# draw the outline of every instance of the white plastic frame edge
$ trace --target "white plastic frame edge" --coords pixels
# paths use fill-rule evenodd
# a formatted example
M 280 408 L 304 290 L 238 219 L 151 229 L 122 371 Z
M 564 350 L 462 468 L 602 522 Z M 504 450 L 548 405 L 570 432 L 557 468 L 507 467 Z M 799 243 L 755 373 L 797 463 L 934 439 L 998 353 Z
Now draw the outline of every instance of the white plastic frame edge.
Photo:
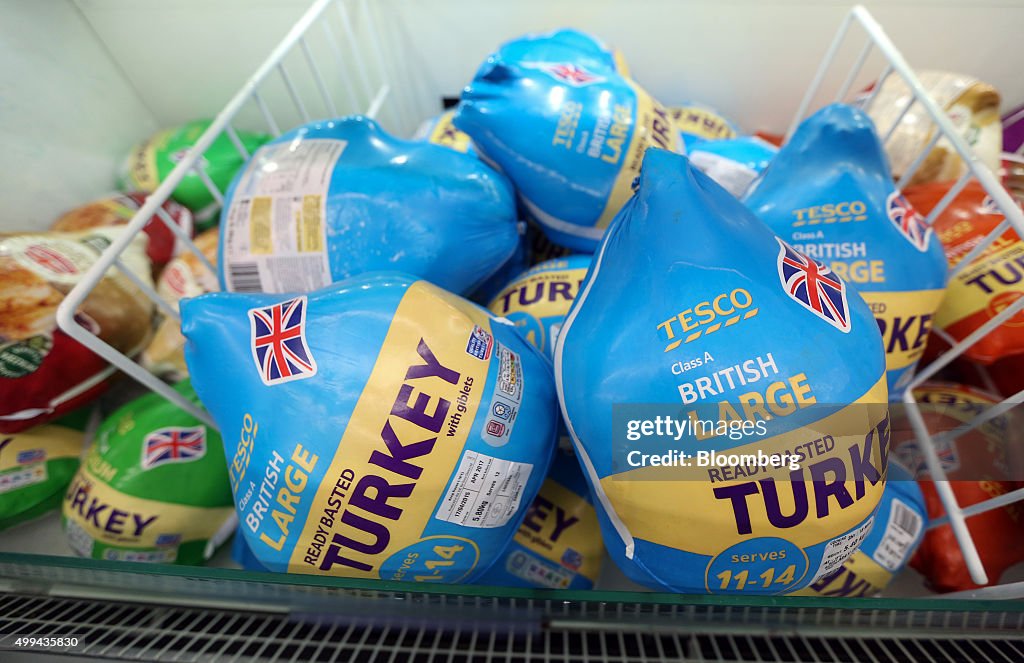
M 179 394 L 167 383 L 75 322 L 75 313 L 109 269 L 121 269 L 119 257 L 150 219 L 156 215 L 181 241 L 183 248 L 195 254 L 207 268 L 212 270 L 212 266 L 187 235 L 168 216 L 161 208 L 188 172 L 194 169 L 200 158 L 221 133 L 225 133 L 242 156 L 249 157 L 230 124 L 242 107 L 251 100 L 260 108 L 272 132 L 280 134 L 260 95 L 259 86 L 275 71 L 280 71 L 300 113 L 304 110 L 282 64 L 284 58 L 301 42 L 304 56 L 308 51 L 303 38 L 309 29 L 332 4 L 342 8 L 344 0 L 316 0 L 215 118 L 207 129 L 166 178 L 147 199 L 123 230 L 84 274 L 80 282 L 67 294 L 57 310 L 57 324 L 62 331 L 140 383 L 212 427 L 216 425 L 206 410 L 193 404 Z M 391 90 L 391 85 L 386 79 L 371 100 L 364 114 L 373 118 L 380 112 Z M 144 288 L 145 294 L 167 314 L 167 304 L 149 288 Z M 213 196 L 217 198 L 223 194 L 204 175 L 202 169 L 196 169 Z M 324 94 L 318 72 L 313 66 L 315 79 L 324 99 L 330 99 L 329 93 Z
M 819 90 L 853 23 L 857 21 L 867 34 L 867 39 L 835 100 L 844 100 L 872 48 L 877 47 L 887 62 L 886 68 L 862 104 L 867 109 L 889 75 L 897 73 L 911 91 L 911 100 L 882 139 L 886 142 L 911 106 L 920 104 L 938 128 L 933 137 L 900 179 L 899 187 L 907 184 L 939 139 L 946 139 L 967 166 L 967 170 L 950 191 L 928 215 L 927 222 L 932 222 L 952 201 L 972 177 L 976 178 L 1005 216 L 1006 221 L 991 233 L 957 265 L 961 269 L 966 265 L 1011 226 L 1024 238 L 1024 213 L 988 167 L 980 161 L 956 130 L 948 116 L 929 95 L 912 69 L 881 27 L 863 6 L 857 5 L 844 19 L 801 103 L 787 136 L 792 136 Z M 906 388 L 903 398 L 912 428 L 921 445 L 925 462 L 948 517 L 934 524 L 943 524 L 948 520 L 965 560 L 972 580 L 979 585 L 987 585 L 988 577 L 966 523 L 967 517 L 1024 499 L 1024 491 L 1016 491 L 963 508 L 958 503 L 936 452 L 933 436 L 927 428 L 913 391 L 986 335 L 1024 308 L 1024 298 L 1020 298 L 963 340 L 957 343 L 929 364 L 921 368 Z M 1024 596 L 1024 583 L 1011 583 L 948 596 L 987 596 L 1005 598 Z M 1024 401 L 1024 391 L 1002 401 L 1002 405 L 1011 405 Z M 970 422 L 947 435 L 954 438 L 979 424 Z M 953 269 L 951 276 L 960 270 Z

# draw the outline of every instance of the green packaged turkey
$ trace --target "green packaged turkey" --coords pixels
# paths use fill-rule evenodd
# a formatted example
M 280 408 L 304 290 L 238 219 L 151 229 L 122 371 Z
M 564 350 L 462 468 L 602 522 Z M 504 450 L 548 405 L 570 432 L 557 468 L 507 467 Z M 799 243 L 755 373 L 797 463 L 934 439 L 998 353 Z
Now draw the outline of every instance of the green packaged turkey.
M 162 183 L 211 124 L 209 120 L 196 120 L 177 127 L 162 130 L 132 148 L 122 167 L 119 187 L 124 191 L 139 191 L 151 193 Z M 226 133 L 221 133 L 203 154 L 200 160 L 200 166 L 207 177 L 221 192 L 225 191 L 235 174 L 246 162 Z M 200 175 L 193 169 L 181 181 L 172 194 L 174 199 L 192 211 L 201 230 L 206 228 L 213 219 L 217 204 Z M 270 135 L 236 132 L 240 142 L 250 154 L 270 139 Z
M 77 425 L 66 418 L 62 422 L 40 426 L 14 434 L 0 434 L 0 530 L 33 518 L 58 507 L 65 489 L 78 468 L 83 444 L 83 434 Z
M 86 558 L 126 561 L 189 564 L 202 564 L 233 531 L 236 523 L 221 438 L 216 431 L 156 394 L 148 394 L 121 408 L 101 424 L 91 449 L 65 495 L 63 507 L 64 525 L 70 547 Z M 174 389 L 195 403 L 199 403 L 189 381 L 179 383 Z

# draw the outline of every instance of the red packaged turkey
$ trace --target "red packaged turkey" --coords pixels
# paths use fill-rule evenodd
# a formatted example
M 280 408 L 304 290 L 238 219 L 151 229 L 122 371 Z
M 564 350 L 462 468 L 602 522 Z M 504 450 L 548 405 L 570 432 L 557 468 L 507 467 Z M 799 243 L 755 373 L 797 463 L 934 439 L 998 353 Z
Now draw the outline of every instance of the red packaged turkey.
M 1011 227 L 1006 231 L 948 283 L 947 293 L 935 317 L 934 326 L 938 331 L 933 335 L 929 354 L 933 355 L 948 347 L 949 342 L 961 341 L 1024 294 L 1024 243 Z M 943 245 L 949 266 L 953 268 L 993 230 L 1005 219 L 983 187 L 972 180 L 935 220 L 933 226 Z M 1024 352 L 1024 310 L 1008 320 L 965 351 L 964 357 L 987 364 L 1003 357 Z M 950 191 L 953 181 L 915 186 L 905 190 L 904 195 L 922 214 L 927 214 Z
M 1000 400 L 997 396 L 978 389 L 953 383 L 929 382 L 914 391 L 936 445 L 940 462 L 949 479 L 958 504 L 964 508 L 1020 488 L 1020 448 L 1019 425 L 1012 413 L 996 417 L 953 440 L 935 439 L 935 433 L 951 430 L 975 417 Z M 991 584 L 997 583 L 1005 570 L 1024 559 L 1024 503 L 1016 503 L 968 517 L 967 525 Z M 910 565 L 926 577 L 929 585 L 939 592 L 966 590 L 978 587 L 971 579 L 958 543 L 950 525 L 946 524 L 929 530 Z M 905 428 L 898 432 L 894 424 L 894 452 L 897 458 L 915 473 L 927 504 L 929 520 L 946 516 L 934 482 L 924 463 L 917 439 Z
M 82 233 L 0 234 L 0 433 L 15 433 L 54 418 L 85 403 L 101 393 L 114 369 L 85 347 L 62 332 L 56 324 L 56 311 L 63 299 L 121 230 L 116 228 L 97 228 Z M 106 274 L 77 312 L 76 321 L 125 354 L 138 353 L 148 340 L 152 329 L 153 303 L 126 277 L 113 269 Z M 151 267 L 145 253 L 145 238 L 140 234 L 120 257 L 125 266 L 145 282 L 149 282 Z
M 115 226 L 127 224 L 144 204 L 149 194 L 134 192 L 125 194 L 116 194 L 94 201 L 65 213 L 53 225 L 51 230 L 62 232 L 76 232 L 100 227 Z M 143 229 L 148 238 L 147 255 L 153 264 L 154 272 L 158 272 L 177 254 L 177 241 L 175 235 L 155 214 L 146 224 Z M 191 235 L 193 228 L 192 214 L 188 209 L 172 200 L 168 200 L 163 205 L 163 209 L 173 221 Z
M 985 374 L 982 375 L 982 379 L 987 379 L 1003 397 L 1013 396 L 1024 389 L 1024 355 L 1018 354 L 1004 358 L 985 368 Z

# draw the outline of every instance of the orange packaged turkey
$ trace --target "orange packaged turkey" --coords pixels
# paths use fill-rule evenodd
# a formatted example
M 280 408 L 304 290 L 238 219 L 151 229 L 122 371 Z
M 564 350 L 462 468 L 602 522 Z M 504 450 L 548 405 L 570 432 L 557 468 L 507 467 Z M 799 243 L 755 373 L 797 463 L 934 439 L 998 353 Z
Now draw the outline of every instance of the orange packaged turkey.
M 969 386 L 942 382 L 928 382 L 914 391 L 934 442 L 940 463 L 949 480 L 957 502 L 961 508 L 977 504 L 1021 487 L 1019 426 L 1012 412 L 994 417 L 976 428 L 953 439 L 935 433 L 951 430 L 971 420 L 999 401 L 997 396 Z M 1007 568 L 1024 560 L 1024 504 L 1016 503 L 968 517 L 967 525 L 990 583 L 995 585 Z M 924 575 L 931 587 L 940 592 L 958 591 L 979 587 L 972 580 L 958 543 L 950 525 L 946 523 L 930 529 L 910 565 Z M 935 481 L 925 466 L 917 439 L 905 428 L 894 422 L 893 437 L 894 456 L 916 475 L 927 505 L 929 520 L 933 521 L 947 515 L 936 489 Z
M 1013 229 L 1009 228 L 967 266 L 950 280 L 945 298 L 936 314 L 930 350 L 933 355 L 968 336 L 1024 294 L 1024 243 Z M 991 232 L 1004 221 L 1005 217 L 982 186 L 977 181 L 971 181 L 935 220 L 933 227 L 943 245 L 950 269 L 954 268 Z M 1002 357 L 1024 352 L 1024 312 L 1019 312 L 965 351 L 964 356 L 975 361 L 989 364 Z M 923 214 L 928 214 L 949 191 L 954 182 L 943 182 L 912 187 L 903 192 L 907 199 Z

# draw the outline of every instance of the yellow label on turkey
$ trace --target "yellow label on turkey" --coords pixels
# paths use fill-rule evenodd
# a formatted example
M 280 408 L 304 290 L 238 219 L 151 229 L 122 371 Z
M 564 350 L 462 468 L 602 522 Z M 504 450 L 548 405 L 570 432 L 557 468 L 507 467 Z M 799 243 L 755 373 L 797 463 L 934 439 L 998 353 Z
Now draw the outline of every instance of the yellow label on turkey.
M 261 532 L 259 537 L 260 541 L 275 550 L 281 551 L 298 511 L 297 507 L 302 503 L 309 476 L 315 470 L 319 457 L 306 451 L 301 444 L 296 444 L 287 462 L 275 449 L 272 453 L 259 492 L 254 499 L 252 511 L 246 515 L 246 523 L 255 533 L 268 512 L 277 527 L 277 538 L 270 537 L 266 530 Z M 252 495 L 247 494 L 239 500 L 240 507 L 244 509 Z
M 81 453 L 83 436 L 80 432 L 54 425 L 46 425 L 15 434 L 0 434 L 0 472 L 24 465 L 28 462 L 35 463 L 63 458 L 77 458 Z
M 154 501 L 125 494 L 115 489 L 93 476 L 87 467 L 83 467 L 72 482 L 64 498 L 63 516 L 74 522 L 93 539 L 110 545 L 145 548 L 155 548 L 159 537 L 170 534 L 180 535 L 181 542 L 211 539 L 235 510 L 232 506 L 207 508 Z
M 886 587 L 891 579 L 893 574 L 882 567 L 863 552 L 858 551 L 846 561 L 838 572 L 819 579 L 807 587 L 792 594 L 794 595 L 853 598 L 872 596 Z
M 138 146 L 129 156 L 128 175 L 132 189 L 147 192 L 153 192 L 159 185 L 156 161 L 157 145 L 163 145 L 174 130 L 163 130 Z
M 936 290 L 908 292 L 861 292 L 861 296 L 871 309 L 881 332 L 886 356 L 886 370 L 900 369 L 915 363 L 923 354 L 933 322 L 934 314 L 946 292 L 942 289 Z
M 447 147 L 463 153 L 468 152 L 470 145 L 470 139 L 468 135 L 458 130 L 454 125 L 452 119 L 454 115 L 454 111 L 449 111 L 439 116 L 428 138 L 429 142 Z
M 798 470 L 791 470 L 789 466 L 760 468 L 754 477 L 733 473 L 726 479 L 718 468 L 690 466 L 647 466 L 604 477 L 600 484 L 633 538 L 713 557 L 735 544 L 756 537 L 780 537 L 802 548 L 833 539 L 872 515 L 884 489 L 890 435 L 885 377 L 854 403 L 818 421 L 774 437 L 721 451 L 730 454 L 792 454 L 799 450 L 803 457 Z M 665 502 L 688 506 L 687 527 L 668 527 L 661 516 L 644 505 Z M 734 527 L 722 528 L 721 522 L 733 523 Z
M 516 542 L 540 556 L 557 564 L 561 564 L 565 550 L 573 550 L 582 553 L 582 563 L 577 572 L 588 578 L 595 579 L 599 572 L 601 559 L 601 543 L 599 525 L 594 507 L 580 496 L 574 493 L 552 479 L 548 479 L 544 483 L 534 501 L 529 508 L 515 537 Z M 571 505 L 577 508 L 566 510 L 564 505 Z
M 479 405 L 489 365 L 466 352 L 466 340 L 476 325 L 489 333 L 490 323 L 485 313 L 465 306 L 459 299 L 420 281 L 409 288 L 399 304 L 377 360 L 339 442 L 324 479 L 313 496 L 312 506 L 289 562 L 289 571 L 378 578 L 380 562 L 419 540 L 462 454 Z M 438 307 L 447 309 L 447 314 L 439 314 Z
M 504 316 L 510 313 L 524 311 L 536 318 L 555 316 L 564 316 L 567 308 L 574 299 L 586 274 L 587 269 L 574 269 L 572 270 L 556 270 L 540 272 L 516 281 L 494 297 L 488 308 L 497 315 Z
M 1011 301 L 1023 291 L 1021 283 L 1024 279 L 1024 242 L 1012 241 L 997 251 L 989 250 L 987 256 L 977 258 L 952 280 L 949 287 L 950 293 L 936 314 L 936 324 L 943 328 L 990 307 L 990 303 L 1008 297 L 1003 293 L 1010 293 Z M 1016 317 L 1006 324 L 1017 327 Z M 999 312 L 993 310 L 992 317 Z
M 681 151 L 682 139 L 667 109 L 653 99 L 633 82 L 627 79 L 626 81 L 634 91 L 636 102 L 635 116 L 628 116 L 629 106 L 617 106 L 612 115 L 606 138 L 597 153 L 603 161 L 620 164 L 620 169 L 604 209 L 594 225 L 598 228 L 605 228 L 632 195 L 632 185 L 639 172 L 647 148 L 652 146 L 675 152 Z M 627 145 L 625 141 L 630 122 L 634 122 L 632 135 Z M 598 134 L 596 126 L 593 134 Z M 593 147 L 594 136 L 590 140 Z

